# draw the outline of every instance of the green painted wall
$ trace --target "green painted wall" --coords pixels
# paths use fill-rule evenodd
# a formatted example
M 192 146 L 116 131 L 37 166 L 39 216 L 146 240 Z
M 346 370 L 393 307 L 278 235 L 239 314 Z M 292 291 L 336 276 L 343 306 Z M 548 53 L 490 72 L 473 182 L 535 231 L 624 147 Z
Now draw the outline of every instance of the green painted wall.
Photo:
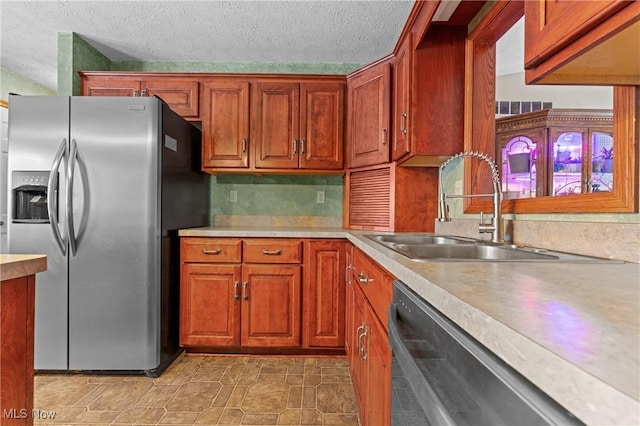
M 22 95 L 55 95 L 55 92 L 41 85 L 3 68 L 0 68 L 0 99 L 7 101 L 8 99 L 9 93 L 14 93 Z
M 322 176 L 270 175 L 257 176 L 251 175 L 219 175 L 212 177 L 211 210 L 212 216 L 221 215 L 230 216 L 239 215 L 262 216 L 342 216 L 342 190 L 343 180 L 342 176 Z M 325 191 L 325 203 L 317 203 L 317 191 Z M 230 202 L 230 191 L 237 191 L 237 202 Z
M 81 81 L 78 72 L 84 70 L 106 71 L 110 70 L 111 65 L 111 61 L 83 39 L 75 33 L 58 33 L 58 82 L 57 93 L 60 95 L 81 95 Z
M 159 72 L 200 72 L 223 73 L 288 73 L 311 74 L 334 74 L 345 75 L 361 67 L 362 64 L 345 63 L 323 64 L 285 63 L 252 62 L 242 63 L 210 62 L 164 62 L 160 61 L 150 62 L 128 61 L 113 61 L 111 64 L 111 71 L 136 71 Z

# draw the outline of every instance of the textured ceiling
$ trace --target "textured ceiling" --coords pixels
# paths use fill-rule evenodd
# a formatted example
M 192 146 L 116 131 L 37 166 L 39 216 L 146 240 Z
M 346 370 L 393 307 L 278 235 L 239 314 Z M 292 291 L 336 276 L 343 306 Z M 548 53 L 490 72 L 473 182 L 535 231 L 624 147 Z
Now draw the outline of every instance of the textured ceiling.
M 396 0 L 372 1 L 237 1 L 214 0 L 208 1 L 92 1 L 70 0 L 28 1 L 0 0 L 0 59 L 2 67 L 55 90 L 57 83 L 57 33 L 62 32 L 75 32 L 113 61 L 164 61 L 327 63 L 368 63 L 392 51 L 412 7 L 414 1 Z

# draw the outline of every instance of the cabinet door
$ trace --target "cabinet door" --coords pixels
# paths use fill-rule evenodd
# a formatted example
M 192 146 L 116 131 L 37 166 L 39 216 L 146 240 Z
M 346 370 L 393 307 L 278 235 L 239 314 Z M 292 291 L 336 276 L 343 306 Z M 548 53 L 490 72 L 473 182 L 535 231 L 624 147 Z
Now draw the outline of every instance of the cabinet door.
M 301 267 L 285 265 L 243 265 L 242 276 L 242 331 L 241 342 L 242 346 L 259 347 L 298 347 L 301 343 Z
M 203 135 L 202 154 L 203 168 L 222 168 L 226 167 L 245 168 L 249 166 L 248 158 L 249 126 L 249 83 L 241 81 L 208 81 L 203 84 Z
M 323 240 L 325 241 L 310 241 L 305 255 L 305 283 L 303 307 L 303 346 L 308 347 L 331 347 L 340 348 L 344 346 L 345 314 L 345 242 L 341 241 Z
M 348 140 L 349 148 L 348 167 L 352 168 L 389 162 L 390 150 L 389 146 L 390 98 L 390 66 L 388 62 L 384 62 L 348 80 L 348 97 L 349 135 Z
M 353 345 L 352 353 L 349 359 L 352 380 L 354 387 L 362 424 L 366 424 L 366 409 L 365 411 L 366 403 L 366 376 L 364 353 L 364 345 L 366 337 L 365 310 L 366 300 L 363 293 L 357 285 L 352 285 L 351 289 L 353 296 L 353 328 L 349 331 L 352 335 Z
M 240 287 L 241 265 L 187 264 L 183 264 L 182 269 L 180 303 L 180 346 L 236 346 L 240 344 Z
M 366 306 L 365 321 L 367 329 L 366 346 L 365 352 L 367 368 L 367 377 L 366 384 L 367 390 L 365 399 L 366 403 L 365 425 L 385 426 L 390 425 L 391 419 L 391 350 L 388 343 L 388 336 L 375 314 L 368 304 Z
M 141 96 L 157 96 L 164 100 L 174 112 L 185 118 L 195 118 L 199 117 L 199 84 L 198 80 L 181 78 L 164 77 L 156 79 L 144 79 L 141 84 Z
M 141 90 L 141 82 L 138 80 L 127 79 L 114 76 L 115 77 L 95 78 L 83 78 L 82 85 L 82 96 L 140 96 Z
M 354 324 L 354 298 L 352 266 L 353 252 L 353 245 L 349 242 L 346 243 L 345 258 L 346 262 L 345 275 L 346 284 L 345 289 L 345 351 L 348 358 L 350 361 L 355 348 L 355 339 L 353 331 L 355 329 Z
M 299 162 L 300 168 L 315 169 L 343 169 L 343 164 L 344 112 L 344 85 L 340 83 L 324 83 L 312 84 L 300 84 L 300 119 Z
M 411 152 L 410 136 L 411 134 L 409 127 L 411 116 L 411 87 L 412 53 L 412 35 L 410 32 L 403 42 L 394 60 L 393 71 L 394 80 L 393 123 L 393 133 L 392 160 L 397 160 Z
M 576 0 L 568 1 L 546 0 L 532 0 L 524 2 L 525 14 L 525 68 L 529 68 L 541 62 L 560 50 L 579 37 L 620 10 L 634 1 L 602 0 L 586 1 Z
M 255 162 L 255 168 L 298 168 L 299 160 L 299 83 L 259 82 L 255 85 L 253 105 L 252 127 Z

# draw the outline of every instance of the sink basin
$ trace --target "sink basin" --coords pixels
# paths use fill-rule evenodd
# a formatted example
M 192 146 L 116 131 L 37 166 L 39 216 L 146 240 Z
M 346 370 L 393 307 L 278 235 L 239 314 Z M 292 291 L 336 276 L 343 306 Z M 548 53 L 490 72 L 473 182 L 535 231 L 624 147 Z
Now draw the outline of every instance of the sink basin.
M 559 260 L 558 256 L 504 246 L 477 244 L 430 244 L 421 245 L 399 244 L 394 246 L 394 250 L 414 260 L 432 260 L 436 259 L 440 260 L 491 261 L 506 261 Z
M 450 261 L 467 262 L 472 261 L 485 262 L 555 262 L 578 263 L 584 262 L 589 263 L 624 263 L 621 261 L 587 256 L 528 247 L 521 247 L 509 244 L 498 244 L 485 241 L 462 237 L 437 234 L 381 234 L 365 235 L 370 239 L 415 261 Z
M 416 245 L 433 244 L 474 244 L 476 240 L 469 238 L 435 234 L 390 234 L 388 235 L 367 235 L 368 238 L 386 246 L 400 244 Z

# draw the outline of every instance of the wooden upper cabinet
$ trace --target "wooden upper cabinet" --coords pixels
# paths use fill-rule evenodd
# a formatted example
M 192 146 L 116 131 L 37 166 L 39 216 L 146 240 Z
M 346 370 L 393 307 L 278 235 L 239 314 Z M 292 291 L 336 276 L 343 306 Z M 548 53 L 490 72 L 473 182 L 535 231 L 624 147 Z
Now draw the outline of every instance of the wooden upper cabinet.
M 390 151 L 390 99 L 391 67 L 388 57 L 381 61 L 352 74 L 347 77 L 348 94 L 348 124 L 348 148 L 347 167 L 352 168 L 385 163 L 389 161 Z
M 140 96 L 141 88 L 141 81 L 121 78 L 115 76 L 110 77 L 97 78 L 91 77 L 84 77 L 82 81 L 82 96 Z
M 640 84 L 640 59 L 637 53 L 640 49 L 640 2 L 627 0 L 569 1 L 545 0 L 524 1 L 525 25 L 525 78 L 527 83 L 556 84 L 589 84 L 636 85 Z
M 181 75 L 160 75 L 156 74 L 151 75 L 127 73 L 81 72 L 82 84 L 82 96 L 157 96 L 164 100 L 175 112 L 187 119 L 199 119 L 199 79 L 195 77 L 189 77 Z
M 344 85 L 340 83 L 300 83 L 294 82 L 260 81 L 255 84 L 253 95 L 253 108 L 252 123 L 255 169 L 342 169 L 344 92 Z
M 465 26 L 432 25 L 427 30 L 423 38 L 414 42 L 408 37 L 401 45 L 396 58 L 396 73 L 395 98 L 396 112 L 394 116 L 394 136 L 396 140 L 394 148 L 394 159 L 406 166 L 438 166 L 445 159 L 463 150 L 464 144 L 464 106 L 460 99 L 465 99 L 465 44 L 467 31 Z M 407 118 L 402 117 L 406 110 Z
M 199 117 L 199 83 L 197 79 L 172 78 L 161 78 L 159 79 L 149 79 L 141 81 L 141 96 L 157 96 L 164 100 L 175 112 L 185 118 L 195 118 Z
M 299 121 L 299 85 L 295 83 L 273 82 L 257 82 L 254 87 L 254 96 L 252 124 L 255 168 L 297 168 L 299 143 L 298 137 Z
M 412 34 L 408 33 L 395 56 L 393 64 L 394 93 L 393 100 L 393 133 L 392 160 L 398 160 L 411 152 L 411 146 L 409 126 L 412 119 L 411 110 L 412 59 L 413 55 Z
M 308 83 L 300 85 L 300 150 L 299 154 L 300 168 L 309 169 L 343 169 L 344 111 L 344 101 L 345 83 Z
M 204 169 L 213 168 L 244 168 L 249 167 L 249 112 L 250 108 L 249 99 L 249 82 L 224 79 L 225 80 L 205 81 L 203 85 L 203 128 L 202 161 Z

